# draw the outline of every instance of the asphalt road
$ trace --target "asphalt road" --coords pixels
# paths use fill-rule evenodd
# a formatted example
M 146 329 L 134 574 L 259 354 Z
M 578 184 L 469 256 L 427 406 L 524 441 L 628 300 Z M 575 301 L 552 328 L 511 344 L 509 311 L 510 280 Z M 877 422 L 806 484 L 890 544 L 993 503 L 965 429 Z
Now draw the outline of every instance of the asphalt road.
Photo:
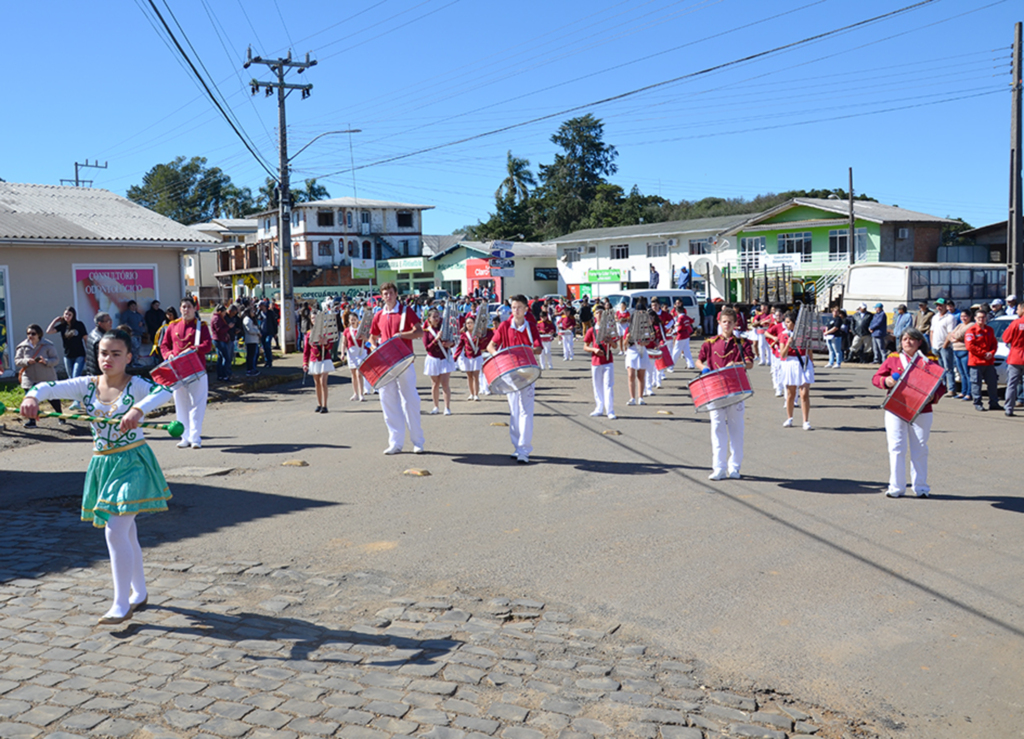
M 616 366 L 616 422 L 593 418 L 589 368 L 580 357 L 547 372 L 538 384 L 533 463 L 522 467 L 509 459 L 507 412 L 502 396 L 467 403 L 464 380 L 457 376 L 453 417 L 423 415 L 428 454 L 382 456 L 387 437 L 377 402 L 349 403 L 348 377 L 333 376 L 331 414 L 315 415 L 313 390 L 296 384 L 209 408 L 202 451 L 178 450 L 168 438 L 150 437 L 175 493 L 172 513 L 140 521 L 144 547 L 154 554 L 221 561 L 226 556 L 328 569 L 357 567 L 424 583 L 533 597 L 587 613 L 692 656 L 736 686 L 770 687 L 866 720 L 884 735 L 915 737 L 1024 736 L 1024 586 L 1019 575 L 1024 554 L 1020 484 L 1024 468 L 1016 449 L 1024 419 L 974 411 L 970 403 L 946 399 L 938 404 L 931 439 L 931 498 L 890 500 L 882 495 L 888 473 L 879 391 L 871 387 L 868 368 L 820 369 L 812 394 L 812 431 L 784 427 L 781 401 L 772 395 L 765 367 L 751 372 L 756 394 L 747 404 L 744 479 L 709 483 L 709 420 L 694 412 L 684 385 L 694 372 L 676 372 L 645 407 L 629 408 L 621 362 Z M 0 505 L 79 494 L 89 446 L 79 437 L 0 452 Z M 196 477 L 189 466 L 233 469 L 224 476 Z M 424 414 L 430 408 L 427 379 L 420 378 Z M 408 468 L 426 469 L 430 477 L 403 476 Z M 304 460 L 308 467 L 281 466 L 286 460 Z

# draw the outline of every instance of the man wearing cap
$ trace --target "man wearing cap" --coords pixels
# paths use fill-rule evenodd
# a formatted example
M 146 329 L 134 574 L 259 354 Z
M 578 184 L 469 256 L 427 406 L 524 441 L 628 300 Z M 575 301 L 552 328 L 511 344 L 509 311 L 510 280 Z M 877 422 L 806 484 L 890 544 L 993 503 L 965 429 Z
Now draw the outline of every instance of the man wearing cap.
M 866 349 L 869 344 L 868 339 L 870 336 L 870 324 L 872 317 L 867 311 L 867 304 L 862 302 L 858 306 L 852 317 L 852 326 L 854 337 L 851 344 L 849 352 L 848 361 L 862 361 L 862 352 Z
M 873 360 L 875 364 L 881 365 L 885 358 L 885 342 L 888 331 L 887 325 L 888 319 L 882 303 L 876 303 L 874 307 L 876 312 L 870 318 L 869 328 L 872 340 Z
M 989 318 L 989 320 L 1004 316 L 1004 300 L 997 298 L 991 301 L 991 312 Z
M 932 325 L 929 338 L 932 351 L 938 355 L 939 361 L 945 372 L 945 385 L 948 394 L 952 395 L 955 387 L 954 362 L 954 354 L 952 346 L 945 346 L 947 337 L 951 333 L 955 326 L 953 317 L 948 309 L 948 301 L 944 298 L 940 298 L 935 301 L 937 314 L 932 320 Z
M 1016 295 L 1012 294 L 1007 296 L 1006 301 L 1005 315 L 1010 316 L 1016 316 L 1017 314 L 1018 303 Z
M 982 404 L 982 381 L 987 385 L 989 401 L 989 410 L 1003 410 L 998 401 L 997 376 L 995 365 L 995 356 L 998 346 L 993 329 L 987 325 L 989 313 L 983 308 L 979 308 L 975 313 L 975 322 L 966 331 L 964 340 L 969 354 L 969 369 L 971 373 L 971 385 L 972 399 L 976 410 L 981 411 L 985 410 Z
M 931 325 L 934 315 L 932 311 L 928 309 L 928 305 L 926 301 L 921 301 L 919 304 L 919 311 L 915 314 L 914 327 L 926 335 L 930 334 Z

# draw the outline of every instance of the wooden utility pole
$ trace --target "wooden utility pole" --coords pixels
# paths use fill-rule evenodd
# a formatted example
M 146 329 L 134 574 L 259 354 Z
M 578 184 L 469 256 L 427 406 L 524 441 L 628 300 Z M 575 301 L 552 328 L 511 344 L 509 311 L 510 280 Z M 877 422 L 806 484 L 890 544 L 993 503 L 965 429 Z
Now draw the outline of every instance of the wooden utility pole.
M 849 264 L 853 265 L 856 259 L 855 254 L 855 247 L 856 243 L 855 236 L 855 220 L 854 203 L 853 180 L 853 170 L 851 166 L 849 169 L 849 190 L 848 194 L 849 206 L 849 224 L 848 247 L 848 254 Z
M 297 85 L 284 83 L 284 75 L 289 68 L 295 68 L 300 74 L 308 68 L 317 64 L 316 60 L 310 60 L 308 52 L 304 62 L 292 62 L 290 50 L 285 59 L 265 60 L 258 56 L 253 57 L 249 47 L 244 68 L 256 63 L 268 66 L 277 76 L 277 82 L 263 82 L 251 79 L 251 88 L 253 96 L 263 87 L 268 97 L 277 89 L 279 121 L 279 177 L 278 240 L 280 256 L 280 303 L 279 340 L 283 351 L 287 352 L 289 347 L 295 345 L 293 291 L 292 282 L 290 221 L 291 217 L 291 201 L 289 175 L 285 105 L 287 90 L 300 90 L 303 100 L 309 96 L 312 85 Z
M 1012 72 L 1011 146 L 1010 151 L 1010 191 L 1007 233 L 1007 293 L 1015 295 L 1020 299 L 1024 296 L 1024 231 L 1022 227 L 1022 163 L 1021 159 L 1022 137 L 1022 68 L 1021 64 L 1022 46 L 1022 23 L 1018 22 L 1015 26 Z

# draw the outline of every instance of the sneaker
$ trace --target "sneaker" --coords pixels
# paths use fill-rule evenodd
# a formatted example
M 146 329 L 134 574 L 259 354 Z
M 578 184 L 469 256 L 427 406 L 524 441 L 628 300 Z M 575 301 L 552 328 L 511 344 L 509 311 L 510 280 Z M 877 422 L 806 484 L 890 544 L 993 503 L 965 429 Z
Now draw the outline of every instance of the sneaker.
M 328 409 L 325 405 L 320 411 L 321 414 L 325 414 L 328 413 Z
M 627 403 L 627 406 L 634 406 L 637 404 L 636 403 L 635 399 L 631 398 L 630 399 Z
M 718 471 L 716 472 L 712 472 L 708 477 L 709 480 L 715 481 L 719 481 L 727 478 L 728 476 L 725 471 Z
M 893 498 L 898 498 L 903 496 L 903 491 L 897 490 L 887 490 L 885 494 L 887 498 L 888 497 Z
M 392 455 L 400 453 L 403 449 L 400 447 L 389 447 L 382 452 L 386 455 Z
M 686 368 L 686 369 L 691 370 L 695 369 L 695 365 L 691 364 L 688 364 Z
M 1010 417 L 1016 416 L 1012 408 L 1007 407 L 1004 412 L 1005 416 Z
M 597 409 L 588 414 L 592 417 L 597 417 L 605 414 L 603 412 L 601 409 Z
M 440 412 L 438 407 L 435 406 L 430 412 L 430 415 L 436 415 Z
M 33 419 L 29 419 L 24 423 L 24 427 L 27 428 L 33 428 L 37 427 L 37 422 Z
M 617 420 L 617 415 L 613 413 L 609 413 L 607 416 L 608 421 L 609 420 Z
M 982 412 L 986 411 L 986 409 L 983 405 L 979 403 L 975 403 L 973 408 L 977 411 L 981 411 Z
M 1003 405 L 1002 407 L 999 403 L 989 404 L 989 410 L 996 411 L 1004 410 Z
M 637 400 L 637 405 L 638 405 L 642 406 L 647 405 L 645 401 L 641 398 Z
M 449 408 L 445 408 L 443 415 L 447 416 L 451 416 L 452 414 L 451 410 Z
M 780 391 L 776 391 L 775 396 L 776 397 L 783 397 L 783 393 Z
M 528 456 L 524 454 L 519 454 L 516 458 L 517 464 L 528 464 L 529 462 Z
M 812 429 L 810 422 L 804 422 L 802 426 L 803 430 L 807 431 Z
M 202 447 L 201 442 L 194 442 L 190 445 L 192 449 L 201 449 Z
M 188 448 L 192 445 L 186 440 L 182 439 L 182 440 L 178 442 L 176 446 L 183 449 Z
M 728 474 L 729 479 L 740 479 L 741 477 L 740 472 L 738 471 L 733 471 Z
M 926 490 L 922 489 L 924 490 L 915 491 L 915 497 L 922 498 L 930 498 L 930 490 Z
M 793 418 L 790 417 L 784 421 L 783 426 L 788 428 L 793 426 Z
M 357 401 L 361 399 L 357 394 L 353 394 L 350 398 L 350 401 Z
M 424 447 L 420 446 L 414 446 L 413 449 L 413 453 L 416 454 L 422 454 L 424 451 Z
M 316 406 L 314 412 L 316 413 L 320 413 L 322 410 L 322 406 L 318 406 L 320 405 Z

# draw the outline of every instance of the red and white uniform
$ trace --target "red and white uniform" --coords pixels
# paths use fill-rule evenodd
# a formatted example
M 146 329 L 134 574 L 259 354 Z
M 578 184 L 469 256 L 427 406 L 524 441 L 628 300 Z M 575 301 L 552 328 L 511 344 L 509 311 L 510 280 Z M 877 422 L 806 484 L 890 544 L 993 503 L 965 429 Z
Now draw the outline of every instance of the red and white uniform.
M 308 368 L 308 373 L 314 375 L 333 372 L 334 367 L 331 359 L 333 351 L 334 341 L 319 344 L 311 342 L 310 334 L 308 330 L 304 337 L 303 354 L 303 366 Z
M 607 343 L 595 344 L 595 330 L 591 327 L 584 336 L 584 344 L 602 350 L 598 353 L 591 353 L 591 368 L 592 380 L 595 402 L 595 410 L 591 415 L 606 415 L 611 418 L 615 417 L 613 408 L 614 404 L 614 354 L 612 346 Z
M 174 396 L 176 420 L 183 424 L 185 430 L 178 445 L 191 444 L 201 444 L 201 435 L 208 399 L 208 377 L 205 371 L 200 374 L 200 380 L 174 388 Z M 213 350 L 213 343 L 208 326 L 197 319 L 187 322 L 180 318 L 171 322 L 163 332 L 160 348 L 162 356 L 166 358 L 175 357 L 192 348 L 203 358 Z M 197 333 L 199 325 L 198 346 L 196 341 Z
M 352 369 L 357 369 L 367 355 L 366 348 L 356 340 L 356 328 L 349 326 L 343 333 L 349 367 Z
M 563 360 L 568 361 L 574 359 L 574 331 L 576 324 L 576 320 L 574 316 L 564 314 L 558 320 L 559 334 L 562 340 L 563 348 Z
M 912 424 L 885 410 L 885 424 L 890 463 L 890 476 L 887 496 L 898 497 L 903 495 L 907 484 L 906 467 L 907 450 L 909 446 L 911 470 L 911 487 L 916 496 L 927 496 L 930 491 L 927 481 L 928 451 L 928 441 L 933 420 L 932 406 L 946 393 L 945 385 L 940 383 L 930 402 L 924 406 L 921 412 Z M 876 372 L 872 379 L 874 385 L 883 390 L 888 390 L 885 383 L 886 379 L 904 372 L 913 358 L 902 352 L 889 355 Z M 937 364 L 929 359 L 930 364 Z
M 712 454 L 712 477 L 720 477 L 725 474 L 738 476 L 743 461 L 744 445 L 745 403 L 741 402 L 723 408 L 710 411 Z M 746 364 L 753 361 L 753 345 L 749 340 L 735 336 L 727 337 L 719 335 L 704 342 L 700 350 L 698 358 L 703 367 L 713 370 L 722 369 L 736 363 Z
M 528 457 L 532 450 L 532 439 L 534 412 L 534 396 L 535 386 L 531 384 L 522 390 L 507 394 L 510 410 L 510 438 L 517 456 Z M 542 348 L 536 323 L 528 313 L 522 326 L 515 327 L 515 316 L 500 324 L 491 341 L 497 350 L 520 345 L 528 346 L 538 349 Z
M 455 368 L 455 363 L 450 349 L 444 346 L 440 340 L 441 328 L 426 324 L 424 328 L 424 333 L 422 338 L 426 352 L 424 363 L 424 375 L 431 377 L 452 373 Z
M 470 332 L 466 331 L 462 332 L 454 354 L 459 369 L 468 372 L 479 372 L 483 363 L 483 352 L 490 340 L 492 333 L 489 329 L 481 339 L 474 339 Z
M 539 358 L 541 369 L 553 369 L 550 347 L 555 333 L 555 326 L 544 313 L 542 316 L 537 322 L 538 331 L 540 335 L 542 346 L 542 352 Z
M 690 344 L 690 338 L 693 333 L 693 319 L 688 315 L 684 309 L 676 315 L 674 319 L 675 325 L 675 338 L 672 350 L 672 354 L 673 362 L 676 363 L 681 355 L 685 356 L 687 369 L 694 369 L 694 364 Z
M 784 393 L 785 387 L 782 383 L 781 373 L 782 359 L 779 355 L 779 350 L 786 336 L 785 328 L 783 323 L 775 320 L 774 315 L 764 334 L 766 341 L 770 348 L 771 379 L 777 397 L 781 397 Z
M 399 450 L 403 448 L 407 428 L 414 449 L 423 449 L 424 438 L 420 422 L 420 398 L 416 388 L 416 377 L 413 363 L 400 375 L 399 379 L 379 388 L 379 392 L 384 419 L 389 435 L 389 450 Z M 415 312 L 399 302 L 390 310 L 385 306 L 373 316 L 370 333 L 372 337 L 378 337 L 379 344 L 391 339 L 397 334 L 411 330 L 421 323 Z M 412 350 L 412 340 L 400 339 Z

